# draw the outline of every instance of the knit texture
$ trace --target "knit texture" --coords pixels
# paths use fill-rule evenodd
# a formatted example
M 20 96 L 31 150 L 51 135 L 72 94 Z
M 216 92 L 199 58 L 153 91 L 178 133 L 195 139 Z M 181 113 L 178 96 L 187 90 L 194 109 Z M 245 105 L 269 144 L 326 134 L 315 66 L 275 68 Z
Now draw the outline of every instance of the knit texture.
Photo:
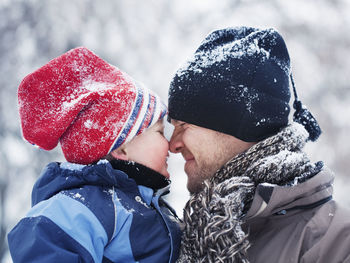
M 275 134 L 288 125 L 290 93 L 289 83 L 290 67 L 290 60 L 287 48 L 281 35 L 274 28 L 264 29 L 245 27 L 234 27 L 214 31 L 205 38 L 193 55 L 176 73 L 171 82 L 169 92 L 169 114 L 170 118 L 182 121 L 228 134 L 247 142 L 257 142 Z
M 83 46 L 69 51 L 50 61 L 24 78 L 18 89 L 19 112 L 23 136 L 27 141 L 45 150 L 50 150 L 55 148 L 59 142 L 67 161 L 75 163 L 88 164 L 98 160 L 120 146 L 136 136 L 165 116 L 167 109 L 158 96 L 115 66 L 111 65 Z
M 315 174 L 320 169 L 318 165 L 313 164 L 302 150 L 309 136 L 303 126 L 297 123 L 292 123 L 277 134 L 256 144 L 245 152 L 238 155 L 225 164 L 212 178 L 205 181 L 203 190 L 191 196 L 184 210 L 184 218 L 185 228 L 182 243 L 181 254 L 178 262 L 221 262 L 225 263 L 236 262 L 248 262 L 247 251 L 250 245 L 248 233 L 243 231 L 244 216 L 252 202 L 257 185 L 263 182 L 280 185 L 288 185 L 297 184 L 306 180 Z

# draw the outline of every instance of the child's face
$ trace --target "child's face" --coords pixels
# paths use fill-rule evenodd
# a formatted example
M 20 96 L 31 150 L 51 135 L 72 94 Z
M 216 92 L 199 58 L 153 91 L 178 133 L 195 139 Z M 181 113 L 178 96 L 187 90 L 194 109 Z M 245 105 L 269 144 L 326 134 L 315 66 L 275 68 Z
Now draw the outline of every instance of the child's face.
M 168 178 L 171 177 L 170 176 L 167 170 L 167 159 L 169 155 L 169 144 L 167 140 L 163 135 L 164 127 L 163 120 L 159 120 L 158 122 L 133 139 L 125 146 L 125 150 L 128 160 L 137 162 L 146 166 L 158 172 Z

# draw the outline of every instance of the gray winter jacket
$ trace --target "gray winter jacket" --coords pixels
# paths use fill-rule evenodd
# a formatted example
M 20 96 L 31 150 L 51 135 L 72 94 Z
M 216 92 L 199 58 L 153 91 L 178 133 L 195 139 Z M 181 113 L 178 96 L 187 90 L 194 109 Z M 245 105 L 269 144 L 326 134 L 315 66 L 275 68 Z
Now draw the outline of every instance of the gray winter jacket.
M 249 232 L 249 238 L 251 246 L 248 251 L 248 255 L 250 262 L 274 262 L 293 263 L 297 262 L 306 263 L 322 262 L 327 263 L 350 262 L 350 211 L 343 209 L 333 200 L 331 200 L 332 192 L 333 175 L 328 169 L 324 168 L 320 173 L 303 183 L 287 187 L 268 184 L 260 184 L 257 187 L 252 205 L 246 216 L 246 222 L 245 227 Z

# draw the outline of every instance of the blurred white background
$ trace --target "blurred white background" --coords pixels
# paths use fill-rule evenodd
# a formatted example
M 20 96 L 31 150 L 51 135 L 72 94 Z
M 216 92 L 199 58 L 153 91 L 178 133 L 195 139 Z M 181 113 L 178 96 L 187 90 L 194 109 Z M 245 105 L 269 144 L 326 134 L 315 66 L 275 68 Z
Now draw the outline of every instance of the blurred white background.
M 350 117 L 350 34 L 345 32 L 350 32 L 350 0 L 296 0 L 292 1 L 276 0 L 261 1 L 257 0 L 150 0 L 146 1 L 128 0 L 74 0 L 0 0 L 0 185 L 0 262 L 4 263 L 11 262 L 7 249 L 6 234 L 26 212 L 30 206 L 30 198 L 32 185 L 46 163 L 53 161 L 64 161 L 59 147 L 50 152 L 39 150 L 22 140 L 17 109 L 17 88 L 21 80 L 29 73 L 75 46 L 85 46 L 110 63 L 118 67 L 157 92 L 166 102 L 169 83 L 175 71 L 195 50 L 207 34 L 212 30 L 225 27 L 243 25 L 262 27 L 274 27 L 281 33 L 287 44 L 292 62 L 293 72 L 299 97 L 308 107 L 318 120 L 324 132 L 318 141 L 307 146 L 307 150 L 314 161 L 323 160 L 336 173 L 335 192 L 335 199 L 344 205 L 350 207 L 348 165 L 350 158 L 349 123 Z M 173 183 L 168 200 L 180 214 L 188 196 L 186 189 L 186 177 L 183 171 L 184 163 L 181 156 L 170 155 L 169 168 Z

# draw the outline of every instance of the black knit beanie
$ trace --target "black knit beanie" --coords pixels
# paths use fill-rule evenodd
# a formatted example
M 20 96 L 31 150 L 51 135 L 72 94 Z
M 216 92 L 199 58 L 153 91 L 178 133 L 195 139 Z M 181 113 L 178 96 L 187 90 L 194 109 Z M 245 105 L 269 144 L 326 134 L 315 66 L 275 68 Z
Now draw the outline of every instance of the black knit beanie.
M 287 48 L 283 39 L 279 33 L 273 29 L 261 29 L 246 27 L 237 27 L 214 31 L 206 37 L 189 61 L 177 71 L 171 83 L 169 93 L 169 118 L 175 119 L 228 134 L 247 142 L 257 142 L 277 133 L 288 124 L 290 93 L 289 85 L 290 73 L 290 60 Z M 315 125 L 317 123 L 310 113 L 304 119 L 313 118 Z M 298 107 L 302 108 L 300 102 Z

